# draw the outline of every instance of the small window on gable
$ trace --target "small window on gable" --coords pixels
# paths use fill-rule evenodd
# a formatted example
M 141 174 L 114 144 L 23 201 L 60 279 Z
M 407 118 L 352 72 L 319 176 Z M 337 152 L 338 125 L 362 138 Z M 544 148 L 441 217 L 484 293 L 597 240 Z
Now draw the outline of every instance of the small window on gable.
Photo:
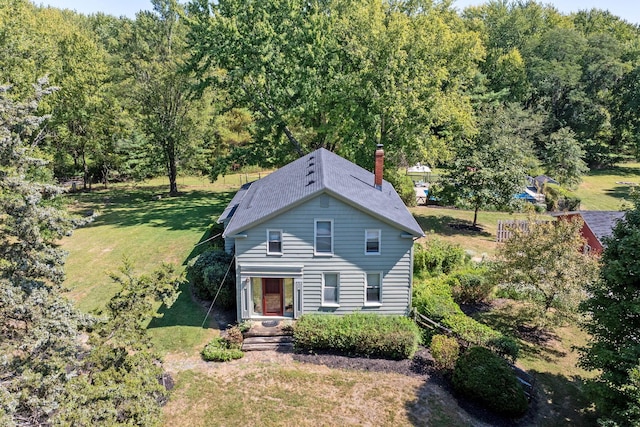
M 382 274 L 378 272 L 374 273 L 367 273 L 366 276 L 365 303 L 365 305 L 377 305 L 381 304 L 381 296 Z
M 333 254 L 333 220 L 315 220 L 315 253 L 318 255 L 329 255 Z
M 339 304 L 339 273 L 323 273 L 322 302 L 322 306 L 333 306 Z
M 365 254 L 370 255 L 380 255 L 381 234 L 381 230 L 375 230 L 369 229 L 365 231 Z
M 267 230 L 267 254 L 282 254 L 282 230 Z

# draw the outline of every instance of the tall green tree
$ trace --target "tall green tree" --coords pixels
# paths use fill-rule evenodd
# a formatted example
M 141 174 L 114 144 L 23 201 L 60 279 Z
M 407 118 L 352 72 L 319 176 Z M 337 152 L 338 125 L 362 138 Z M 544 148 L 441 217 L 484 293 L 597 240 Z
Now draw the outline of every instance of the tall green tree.
M 69 373 L 76 372 L 79 330 L 85 321 L 80 313 L 60 295 L 60 286 L 63 280 L 64 252 L 54 242 L 69 233 L 75 224 L 59 207 L 57 200 L 63 189 L 50 183 L 51 175 L 43 166 L 46 162 L 39 156 L 38 144 L 42 142 L 41 126 L 48 117 L 36 115 L 38 103 L 53 90 L 42 80 L 36 88 L 35 96 L 27 102 L 14 102 L 7 95 L 8 86 L 0 87 L 0 221 L 0 418 L 3 425 L 46 425 L 65 397 Z
M 563 128 L 558 131 L 550 135 L 544 146 L 543 161 L 546 174 L 553 177 L 560 185 L 571 187 L 575 187 L 582 181 L 582 175 L 589 171 L 584 159 L 586 153 L 575 138 L 575 134 L 568 128 Z
M 637 255 L 640 248 L 640 208 L 637 201 L 634 209 L 627 212 L 623 221 L 619 222 L 614 229 L 612 237 L 606 240 L 607 245 L 602 255 L 600 279 L 587 288 L 589 297 L 580 307 L 586 318 L 584 327 L 591 337 L 587 345 L 581 349 L 580 363 L 584 368 L 598 372 L 597 376 L 589 382 L 597 408 L 605 419 L 609 419 L 612 423 L 604 425 L 637 425 L 640 421 L 638 416 L 637 367 L 640 356 L 640 318 L 639 314 L 640 302 L 639 286 L 640 266 L 637 261 Z M 630 415 L 632 419 L 624 419 Z
M 250 1 L 228 0 L 213 2 L 198 0 L 190 4 L 190 41 L 192 47 L 191 66 L 200 79 L 202 88 L 212 85 L 225 89 L 231 96 L 235 106 L 250 109 L 256 118 L 254 141 L 259 147 L 255 148 L 267 162 L 282 163 L 313 149 L 324 146 L 364 165 L 371 160 L 371 147 L 380 142 L 384 143 L 391 159 L 400 154 L 409 161 L 441 158 L 447 154 L 448 142 L 459 136 L 473 131 L 472 111 L 463 89 L 474 75 L 476 61 L 482 56 L 483 50 L 476 35 L 464 29 L 454 11 L 445 4 L 433 5 L 429 2 L 329 1 Z
M 90 349 L 81 361 L 80 370 L 81 374 L 70 379 L 67 388 L 74 398 L 64 402 L 60 410 L 56 412 L 54 420 L 60 425 L 103 426 L 117 425 L 161 426 L 161 406 L 168 398 L 168 392 L 162 381 L 164 375 L 161 356 L 154 351 L 146 329 L 145 321 L 156 314 L 156 304 L 161 302 L 170 307 L 175 300 L 180 280 L 173 265 L 164 265 L 150 275 L 136 276 L 130 263 L 126 261 L 118 273 L 111 274 L 112 279 L 122 287 L 106 305 L 106 318 L 95 324 L 88 342 Z
M 443 175 L 442 197 L 451 203 L 474 209 L 473 227 L 477 226 L 477 214 L 480 209 L 489 207 L 507 209 L 513 209 L 516 202 L 514 196 L 523 191 L 526 181 L 527 171 L 535 165 L 532 140 L 540 124 L 517 105 L 512 104 L 507 107 L 499 105 L 485 105 L 478 110 L 479 131 L 476 136 L 457 147 L 455 160 Z
M 182 7 L 176 0 L 152 0 L 154 11 L 142 11 L 137 15 L 131 42 L 132 49 L 128 57 L 132 75 L 135 83 L 133 94 L 143 130 L 150 143 L 155 147 L 155 154 L 161 161 L 169 181 L 169 194 L 178 195 L 177 178 L 180 165 L 188 161 L 187 154 L 193 145 L 201 144 L 204 134 L 204 127 L 209 124 L 207 109 L 208 99 L 193 100 L 189 94 L 192 82 L 189 76 L 181 70 L 188 50 L 185 41 L 186 28 L 182 19 Z

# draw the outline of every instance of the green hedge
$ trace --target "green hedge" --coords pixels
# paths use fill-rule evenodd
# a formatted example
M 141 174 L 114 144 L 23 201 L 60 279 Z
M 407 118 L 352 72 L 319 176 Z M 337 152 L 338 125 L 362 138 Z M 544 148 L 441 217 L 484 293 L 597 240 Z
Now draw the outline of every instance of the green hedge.
M 395 359 L 412 358 L 417 349 L 420 333 L 418 328 L 412 320 L 403 316 L 385 316 L 374 314 L 356 313 L 342 316 L 315 314 L 308 314 L 301 317 L 295 325 L 294 332 L 295 345 L 297 349 L 314 351 L 321 350 L 327 350 L 338 351 L 346 354 Z
M 477 401 L 493 411 L 509 416 L 520 416 L 526 412 L 528 405 L 524 392 L 515 374 L 509 365 L 501 358 L 485 348 L 479 347 L 472 347 L 458 358 L 452 377 L 454 388 L 468 398 Z

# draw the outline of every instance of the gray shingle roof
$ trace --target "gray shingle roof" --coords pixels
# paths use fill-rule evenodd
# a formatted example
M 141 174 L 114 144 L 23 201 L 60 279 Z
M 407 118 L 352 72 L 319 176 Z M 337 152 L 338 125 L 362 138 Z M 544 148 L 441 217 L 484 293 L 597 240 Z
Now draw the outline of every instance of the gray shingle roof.
M 573 212 L 555 213 L 551 215 L 556 216 L 579 214 L 585 223 L 591 230 L 601 244 L 603 244 L 603 238 L 612 236 L 613 229 L 618 222 L 624 218 L 625 212 L 621 211 L 571 211 Z
M 364 169 L 341 157 L 325 149 L 321 148 L 300 158 L 259 180 L 248 184 L 239 191 L 219 218 L 218 223 L 231 218 L 224 232 L 225 237 L 239 233 L 322 193 L 327 193 L 400 229 L 417 237 L 422 236 L 423 232 L 394 189 L 387 181 L 383 181 L 382 190 L 375 190 L 373 173 Z
M 624 218 L 625 212 L 615 211 L 579 211 L 584 221 L 594 234 L 601 244 L 603 243 L 603 238 L 611 236 L 614 228 L 618 221 Z

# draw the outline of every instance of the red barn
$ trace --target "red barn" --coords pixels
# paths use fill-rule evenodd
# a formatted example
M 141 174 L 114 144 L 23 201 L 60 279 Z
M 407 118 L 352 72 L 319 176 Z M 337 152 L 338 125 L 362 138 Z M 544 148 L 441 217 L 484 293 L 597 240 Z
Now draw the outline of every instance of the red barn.
M 624 218 L 625 212 L 617 211 L 572 211 L 553 213 L 551 215 L 561 220 L 565 220 L 580 217 L 584 222 L 581 233 L 586 240 L 588 250 L 597 253 L 601 253 L 604 248 L 603 238 L 612 236 L 612 232 L 617 222 Z

